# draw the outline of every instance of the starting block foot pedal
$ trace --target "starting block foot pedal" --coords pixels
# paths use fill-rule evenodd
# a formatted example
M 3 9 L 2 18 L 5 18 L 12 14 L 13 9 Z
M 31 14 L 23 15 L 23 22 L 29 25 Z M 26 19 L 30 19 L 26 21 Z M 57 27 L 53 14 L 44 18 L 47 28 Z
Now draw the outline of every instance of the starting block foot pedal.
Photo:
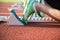
M 19 21 L 15 18 L 16 17 L 12 15 L 8 17 L 8 21 L 7 24 L 10 25 L 25 25 L 20 21 Z

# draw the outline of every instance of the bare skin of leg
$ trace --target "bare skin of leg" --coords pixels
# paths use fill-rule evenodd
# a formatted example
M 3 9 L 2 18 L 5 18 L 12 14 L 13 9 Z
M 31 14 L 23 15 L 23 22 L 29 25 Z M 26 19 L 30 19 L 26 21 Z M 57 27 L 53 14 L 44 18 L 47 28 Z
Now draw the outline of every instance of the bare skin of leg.
M 34 4 L 37 11 L 39 11 L 43 12 L 56 20 L 60 22 L 60 10 L 59 10 L 49 7 L 48 6 L 37 3 Z

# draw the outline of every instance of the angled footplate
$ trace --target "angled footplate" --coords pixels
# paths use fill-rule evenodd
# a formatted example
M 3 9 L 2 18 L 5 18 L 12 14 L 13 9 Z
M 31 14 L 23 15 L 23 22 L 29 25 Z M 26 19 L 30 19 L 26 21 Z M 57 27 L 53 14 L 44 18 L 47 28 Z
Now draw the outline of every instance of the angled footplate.
M 10 15 L 8 18 L 8 20 L 7 24 L 10 25 L 24 25 L 22 22 L 18 21 L 16 17 L 14 15 Z
M 14 9 L 11 8 L 10 10 L 11 14 L 8 18 L 8 23 L 6 24 L 11 25 L 24 25 L 25 24 L 21 19 L 23 18 L 19 18 L 15 12 Z

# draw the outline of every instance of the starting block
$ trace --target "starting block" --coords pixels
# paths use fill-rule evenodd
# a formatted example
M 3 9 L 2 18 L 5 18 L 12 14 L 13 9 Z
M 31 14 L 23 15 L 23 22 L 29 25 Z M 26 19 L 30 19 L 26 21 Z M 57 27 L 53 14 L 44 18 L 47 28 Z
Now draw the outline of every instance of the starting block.
M 24 25 L 21 21 L 22 18 L 18 16 L 17 15 L 14 11 L 13 9 L 10 9 L 11 14 L 8 18 L 8 20 L 7 24 L 10 25 Z M 51 22 L 55 20 L 53 19 L 48 17 L 44 17 L 42 18 L 37 15 L 37 13 L 35 13 L 29 17 L 28 20 L 30 22 Z

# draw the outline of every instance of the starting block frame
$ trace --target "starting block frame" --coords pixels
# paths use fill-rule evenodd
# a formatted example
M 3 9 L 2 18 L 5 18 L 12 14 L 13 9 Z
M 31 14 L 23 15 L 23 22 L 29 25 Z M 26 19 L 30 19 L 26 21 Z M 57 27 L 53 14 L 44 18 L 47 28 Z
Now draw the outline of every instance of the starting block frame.
M 22 18 L 17 16 L 16 13 L 13 12 L 13 9 L 10 9 L 11 12 L 11 15 L 8 17 L 8 20 L 7 20 L 8 22 L 7 23 L 8 25 L 25 25 L 23 23 L 21 23 L 21 21 L 20 21 Z M 52 22 L 53 20 L 52 18 L 49 18 L 49 17 L 43 17 L 42 19 L 41 17 L 38 16 L 37 13 L 35 13 L 28 18 L 28 22 Z M 20 20 L 19 19 L 20 19 Z

